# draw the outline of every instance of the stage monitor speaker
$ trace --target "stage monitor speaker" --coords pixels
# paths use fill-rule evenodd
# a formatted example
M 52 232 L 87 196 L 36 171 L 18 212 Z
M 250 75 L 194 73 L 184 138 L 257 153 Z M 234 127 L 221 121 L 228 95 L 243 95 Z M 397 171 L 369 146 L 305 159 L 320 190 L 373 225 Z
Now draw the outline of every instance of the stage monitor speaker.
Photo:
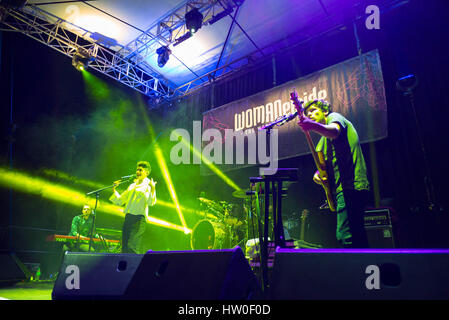
M 143 255 L 135 254 L 119 254 L 66 252 L 52 292 L 52 299 L 56 300 L 99 299 L 122 299 L 124 293 L 141 262 Z
M 270 295 L 271 299 L 292 300 L 404 300 L 431 300 L 449 299 L 449 250 L 381 249 L 278 249 L 275 255 L 275 260 Z
M 164 300 L 187 300 L 191 299 L 200 300 L 237 299 L 261 299 L 261 291 L 257 280 L 240 248 L 235 249 L 162 252 L 150 251 L 144 255 L 121 254 L 85 253 L 66 253 L 51 295 L 54 300 L 79 299 L 128 299 L 141 300 L 145 299 Z
M 27 280 L 30 278 L 31 274 L 27 268 L 18 258 L 14 253 L 6 252 L 2 252 L 0 255 L 0 265 L 2 270 L 0 273 L 0 286 L 5 286 L 14 284 L 21 281 Z
M 141 263 L 125 293 L 125 299 L 184 300 L 230 300 L 261 299 L 261 290 L 257 280 L 248 263 L 240 247 L 232 249 L 218 250 L 203 250 L 168 252 L 149 252 L 143 258 Z

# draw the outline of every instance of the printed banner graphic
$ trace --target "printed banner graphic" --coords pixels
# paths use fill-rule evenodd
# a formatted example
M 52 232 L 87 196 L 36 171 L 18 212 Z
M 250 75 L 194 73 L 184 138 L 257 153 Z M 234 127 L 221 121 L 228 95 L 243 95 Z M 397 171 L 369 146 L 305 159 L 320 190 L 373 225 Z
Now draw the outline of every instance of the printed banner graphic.
M 271 152 L 276 155 L 278 160 L 304 155 L 310 153 L 304 134 L 297 125 L 298 118 L 273 128 L 269 135 L 265 134 L 261 135 L 259 128 L 274 121 L 280 117 L 294 113 L 295 109 L 290 99 L 290 94 L 293 90 L 297 91 L 299 98 L 305 102 L 315 99 L 322 99 L 331 103 L 334 111 L 340 113 L 353 123 L 358 132 L 361 143 L 371 142 L 387 137 L 387 109 L 383 79 L 378 51 L 374 50 L 304 77 L 291 81 L 282 85 L 208 111 L 203 114 L 202 132 L 214 132 L 213 138 L 202 136 L 203 154 L 205 149 L 209 150 L 213 149 L 212 156 L 216 159 L 221 157 L 221 161 L 215 161 L 220 170 L 227 171 L 248 166 L 261 165 L 258 157 L 250 154 L 256 152 L 268 156 Z M 236 158 L 239 146 L 236 142 L 238 136 L 243 136 L 244 150 L 244 160 Z M 226 159 L 226 139 L 230 145 L 233 141 L 233 151 L 234 161 L 230 160 L 229 153 Z M 202 162 L 201 175 L 207 175 L 212 173 Z M 312 137 L 315 143 L 319 140 L 319 136 L 312 132 Z M 265 144 L 260 144 L 260 139 L 266 139 Z M 218 144 L 222 144 L 222 150 L 218 151 Z M 267 150 L 258 150 L 263 147 Z M 254 136 L 257 142 L 253 141 Z

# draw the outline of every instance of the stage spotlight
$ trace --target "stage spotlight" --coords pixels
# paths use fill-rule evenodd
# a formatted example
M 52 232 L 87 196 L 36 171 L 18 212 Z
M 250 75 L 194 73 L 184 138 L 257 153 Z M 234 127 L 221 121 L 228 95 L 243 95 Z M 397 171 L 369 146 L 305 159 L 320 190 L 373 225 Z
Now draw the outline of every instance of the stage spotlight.
M 166 64 L 169 59 L 169 55 L 171 54 L 171 50 L 167 47 L 169 46 L 163 46 L 159 48 L 158 48 L 156 52 L 158 55 L 158 66 L 161 68 Z
M 187 29 L 190 30 L 191 34 L 195 33 L 200 29 L 202 25 L 203 15 L 199 12 L 197 8 L 195 8 L 185 14 L 185 21 Z
M 81 48 L 77 50 L 72 59 L 72 65 L 77 69 L 81 71 L 83 71 L 87 69 L 89 64 L 93 59 L 89 53 L 89 52 Z
M 398 90 L 402 91 L 407 93 L 412 91 L 417 85 L 418 84 L 418 80 L 416 76 L 413 74 L 409 74 L 409 75 L 399 78 L 396 83 L 396 86 Z

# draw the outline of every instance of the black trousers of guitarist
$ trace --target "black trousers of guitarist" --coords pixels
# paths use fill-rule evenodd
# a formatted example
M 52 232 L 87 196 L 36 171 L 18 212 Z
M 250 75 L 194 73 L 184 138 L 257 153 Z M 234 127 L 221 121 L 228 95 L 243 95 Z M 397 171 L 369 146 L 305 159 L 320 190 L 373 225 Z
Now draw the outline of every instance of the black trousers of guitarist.
M 337 226 L 336 233 L 336 238 L 344 248 L 369 248 L 369 246 L 364 225 L 364 209 L 366 205 L 368 197 L 368 191 L 349 190 L 345 190 L 337 194 L 336 199 Z

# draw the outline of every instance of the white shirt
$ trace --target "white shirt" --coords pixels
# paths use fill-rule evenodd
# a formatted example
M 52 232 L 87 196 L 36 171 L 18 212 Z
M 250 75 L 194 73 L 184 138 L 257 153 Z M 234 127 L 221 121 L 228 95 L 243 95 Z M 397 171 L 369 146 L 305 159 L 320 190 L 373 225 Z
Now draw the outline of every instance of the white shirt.
M 124 214 L 143 215 L 148 219 L 148 206 L 154 206 L 156 203 L 156 191 L 152 194 L 151 186 L 149 184 L 149 179 L 144 177 L 142 183 L 138 184 L 135 182 L 130 185 L 127 190 L 120 195 L 116 190 L 110 198 L 109 200 L 115 204 L 121 206 L 125 204 Z

